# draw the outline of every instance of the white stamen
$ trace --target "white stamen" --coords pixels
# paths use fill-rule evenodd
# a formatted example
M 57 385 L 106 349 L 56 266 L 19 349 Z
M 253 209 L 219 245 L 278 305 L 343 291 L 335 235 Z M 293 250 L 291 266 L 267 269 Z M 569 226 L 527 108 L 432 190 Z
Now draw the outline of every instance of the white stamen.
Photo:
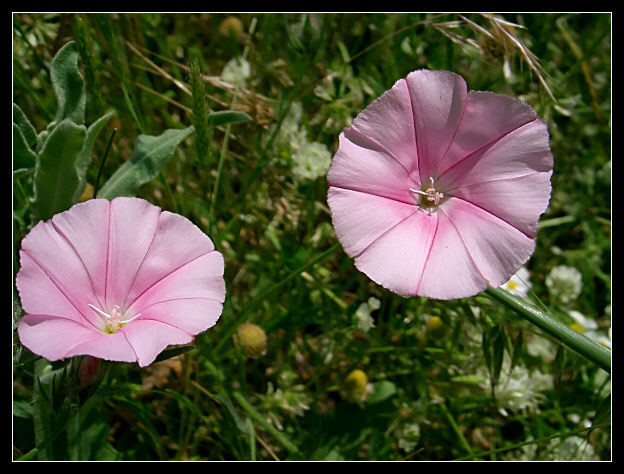
M 141 312 L 133 317 L 127 320 L 123 320 L 119 323 L 126 324 L 132 321 L 140 316 L 141 316 Z
M 96 311 L 102 315 L 107 317 L 110 319 L 112 319 L 112 316 L 102 311 L 96 307 L 90 304 L 87 305 L 89 306 Z

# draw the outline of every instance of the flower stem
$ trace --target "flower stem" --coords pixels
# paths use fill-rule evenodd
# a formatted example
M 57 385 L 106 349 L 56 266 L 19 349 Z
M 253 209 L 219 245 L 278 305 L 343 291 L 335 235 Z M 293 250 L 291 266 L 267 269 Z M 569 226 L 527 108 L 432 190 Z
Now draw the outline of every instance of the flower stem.
M 258 412 L 255 409 L 245 398 L 241 393 L 235 391 L 231 394 L 244 410 L 248 413 L 251 418 L 259 424 L 292 454 L 297 454 L 300 450 L 278 430 L 266 421 L 266 419 Z
M 611 354 L 610 350 L 571 328 L 554 318 L 550 315 L 539 310 L 530 304 L 500 288 L 489 288 L 484 292 L 493 299 L 502 303 L 548 334 L 556 339 L 573 351 L 592 362 L 608 373 L 611 373 Z

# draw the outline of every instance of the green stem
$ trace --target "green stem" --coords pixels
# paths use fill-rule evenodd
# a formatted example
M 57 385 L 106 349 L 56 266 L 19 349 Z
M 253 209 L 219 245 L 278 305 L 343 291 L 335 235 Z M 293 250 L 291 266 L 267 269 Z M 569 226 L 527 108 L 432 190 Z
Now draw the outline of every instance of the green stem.
M 453 459 L 453 461 L 458 461 L 469 460 L 477 458 L 482 458 L 493 454 L 517 449 L 529 445 L 542 443 L 558 438 L 565 438 L 571 436 L 578 435 L 584 432 L 605 427 L 610 426 L 610 421 L 596 425 L 577 429 L 563 433 L 558 433 L 545 437 L 495 449 L 489 451 L 476 453 L 470 454 L 472 455 Z
M 258 412 L 255 409 L 239 392 L 235 391 L 231 394 L 244 410 L 248 413 L 250 417 L 263 427 L 268 432 L 281 444 L 293 454 L 299 452 L 298 448 L 291 442 L 279 431 L 267 422 L 265 418 Z
M 461 431 L 454 418 L 448 409 L 443 401 L 440 401 L 440 406 L 442 409 L 453 430 L 457 436 L 462 446 L 469 454 L 468 459 L 472 456 L 473 452 L 468 442 Z
M 607 348 L 592 340 L 549 315 L 539 310 L 530 304 L 518 297 L 500 288 L 489 288 L 484 292 L 492 298 L 502 303 L 548 334 L 556 339 L 573 351 L 597 365 L 608 373 L 611 373 L 611 352 Z
M 114 138 L 117 132 L 117 128 L 113 128 L 106 147 L 103 157 L 102 157 L 98 171 L 94 185 L 93 197 L 96 198 L 99 190 L 99 184 L 102 173 L 103 172 L 104 164 L 109 153 Z

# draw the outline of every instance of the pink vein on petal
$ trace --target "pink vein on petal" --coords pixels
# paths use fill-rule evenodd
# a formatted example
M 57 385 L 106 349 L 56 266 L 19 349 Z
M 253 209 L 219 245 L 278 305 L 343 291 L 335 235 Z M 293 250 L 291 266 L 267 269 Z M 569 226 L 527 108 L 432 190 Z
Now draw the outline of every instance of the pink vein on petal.
M 497 218 L 499 221 L 503 222 L 509 226 L 512 227 L 530 239 L 534 239 L 536 236 L 528 234 L 511 223 L 507 221 L 501 217 L 495 214 L 491 211 L 471 201 L 460 196 L 453 196 L 453 198 L 458 199 L 473 206 L 478 208 L 492 216 Z M 508 181 L 504 179 L 499 180 L 491 180 L 494 181 Z M 530 176 L 539 173 L 532 173 L 529 175 L 524 176 Z M 510 180 L 516 178 L 507 178 Z M 445 213 L 447 216 L 449 215 Z
M 146 259 L 150 251 L 159 228 L 158 223 L 154 226 L 154 230 L 152 238 L 146 252 L 143 257 L 140 263 L 130 284 L 126 293 L 123 303 L 122 307 L 126 308 L 126 303 L 129 295 L 134 285 L 136 278 Z M 158 220 L 160 220 L 161 213 L 159 216 Z
M 135 297 L 133 301 L 127 307 L 132 307 L 136 301 L 137 301 L 146 293 L 159 283 L 178 271 L 183 268 L 197 260 L 217 251 L 214 249 L 204 253 L 196 257 L 195 257 L 176 268 L 171 271 L 165 275 L 159 278 L 158 280 L 151 284 L 151 286 L 145 289 L 142 293 Z M 179 298 L 174 298 L 171 300 L 176 300 Z
M 480 147 L 474 150 L 459 160 L 454 163 L 437 176 L 442 177 L 454 168 L 467 159 L 495 144 L 507 136 L 511 134 L 537 120 L 539 119 L 537 117 L 525 123 L 524 123 L 496 138 L 486 143 Z M 453 190 L 447 190 L 448 193 Z M 462 116 L 463 119 L 463 113 Z M 450 149 L 450 143 L 449 146 Z M 447 150 L 448 153 L 448 147 Z
M 342 189 L 347 191 L 356 192 L 373 196 L 380 198 L 385 199 L 403 204 L 411 205 L 415 205 L 415 202 L 410 202 L 393 197 L 389 196 L 385 196 L 364 190 L 359 189 L 355 189 L 343 186 L 335 185 L 336 184 L 329 186 L 338 189 Z
M 461 233 L 457 227 L 455 223 L 449 214 L 442 210 L 440 211 L 444 213 L 448 220 L 455 230 L 470 260 L 481 277 L 481 278 L 489 284 L 490 283 L 481 270 L 477 264 L 463 238 Z M 493 216 L 501 220 L 498 216 Z M 473 204 L 467 201 L 469 204 Z
M 368 141 L 384 153 L 395 161 L 405 170 L 407 175 L 409 176 L 409 170 L 406 169 L 404 164 L 402 164 L 396 156 L 376 141 L 366 135 L 360 131 L 352 127 L 349 128 L 349 133 L 353 133 L 363 138 Z M 346 136 L 345 134 L 345 138 L 350 139 Z
M 152 306 L 159 304 L 168 302 L 172 301 L 189 300 L 203 299 L 213 301 L 220 304 L 224 303 L 216 298 L 205 296 L 186 296 L 184 297 L 174 298 L 170 298 L 153 302 L 145 306 L 142 306 L 142 311 L 144 311 Z M 140 318 L 147 320 L 152 318 L 144 317 L 146 318 Z
M 97 294 L 93 280 L 82 257 L 78 252 L 73 244 L 56 224 L 51 220 L 50 222 L 58 234 L 65 240 L 76 255 L 84 269 L 88 277 L 95 297 L 100 307 L 103 307 L 101 302 Z
M 395 224 L 394 224 L 384 231 L 378 236 L 375 238 L 358 253 L 351 258 L 357 258 L 361 255 L 372 245 L 379 240 L 388 233 L 402 223 L 413 216 L 418 212 L 422 212 L 417 208 L 415 208 L 414 211 L 407 216 L 403 218 Z
M 21 248 L 21 252 L 22 252 L 33 262 L 34 262 L 59 291 L 64 297 L 76 310 L 82 317 L 86 321 L 92 326 L 98 329 L 83 313 L 74 303 L 68 296 L 65 292 L 57 282 L 48 272 L 44 266 L 33 257 L 25 250 Z M 69 319 L 75 322 L 74 320 L 69 318 L 64 319 Z M 56 317 L 62 317 L 61 315 Z
M 409 81 L 406 79 L 404 79 L 407 87 L 410 105 L 412 112 L 412 117 L 414 121 L 414 138 L 416 146 L 416 161 L 418 173 L 419 181 L 418 186 L 420 186 L 423 181 L 422 177 L 420 174 L 421 167 L 420 166 L 420 157 L 421 159 L 420 153 L 421 151 L 419 145 L 419 140 L 417 134 L 417 129 L 416 125 L 414 105 L 412 101 L 412 97 L 413 97 Z
M 430 242 L 429 248 L 427 252 L 427 255 L 423 264 L 421 272 L 418 279 L 417 284 L 415 288 L 415 294 L 418 294 L 427 265 L 430 258 L 432 249 L 434 244 L 439 226 L 439 218 L 436 218 L 436 227 Z

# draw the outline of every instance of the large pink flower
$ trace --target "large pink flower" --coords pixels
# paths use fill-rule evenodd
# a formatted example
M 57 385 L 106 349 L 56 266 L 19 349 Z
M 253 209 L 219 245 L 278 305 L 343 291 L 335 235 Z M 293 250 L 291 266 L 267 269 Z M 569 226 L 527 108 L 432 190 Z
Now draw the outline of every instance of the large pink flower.
M 328 200 L 337 236 L 349 256 L 355 259 L 355 265 L 377 283 L 401 295 L 448 299 L 472 296 L 490 286 L 497 287 L 506 282 L 528 259 L 534 250 L 538 221 L 548 204 L 551 190 L 550 180 L 553 164 L 547 127 L 530 106 L 512 97 L 488 92 L 467 92 L 466 84 L 459 75 L 445 71 L 418 70 L 402 79 L 360 113 L 342 134 L 328 174 L 329 187 Z
M 112 200 L 96 199 L 79 204 L 45 222 L 39 222 L 23 240 L 20 252 L 20 268 L 15 282 L 26 315 L 18 321 L 18 333 L 22 344 L 36 354 L 52 361 L 78 355 L 88 355 L 112 361 L 137 362 L 141 366 L 149 365 L 165 347 L 190 342 L 195 335 L 213 326 L 220 316 L 225 295 L 223 256 L 215 250 L 212 241 L 190 221 L 182 216 L 164 211 L 142 199 L 121 197 Z

